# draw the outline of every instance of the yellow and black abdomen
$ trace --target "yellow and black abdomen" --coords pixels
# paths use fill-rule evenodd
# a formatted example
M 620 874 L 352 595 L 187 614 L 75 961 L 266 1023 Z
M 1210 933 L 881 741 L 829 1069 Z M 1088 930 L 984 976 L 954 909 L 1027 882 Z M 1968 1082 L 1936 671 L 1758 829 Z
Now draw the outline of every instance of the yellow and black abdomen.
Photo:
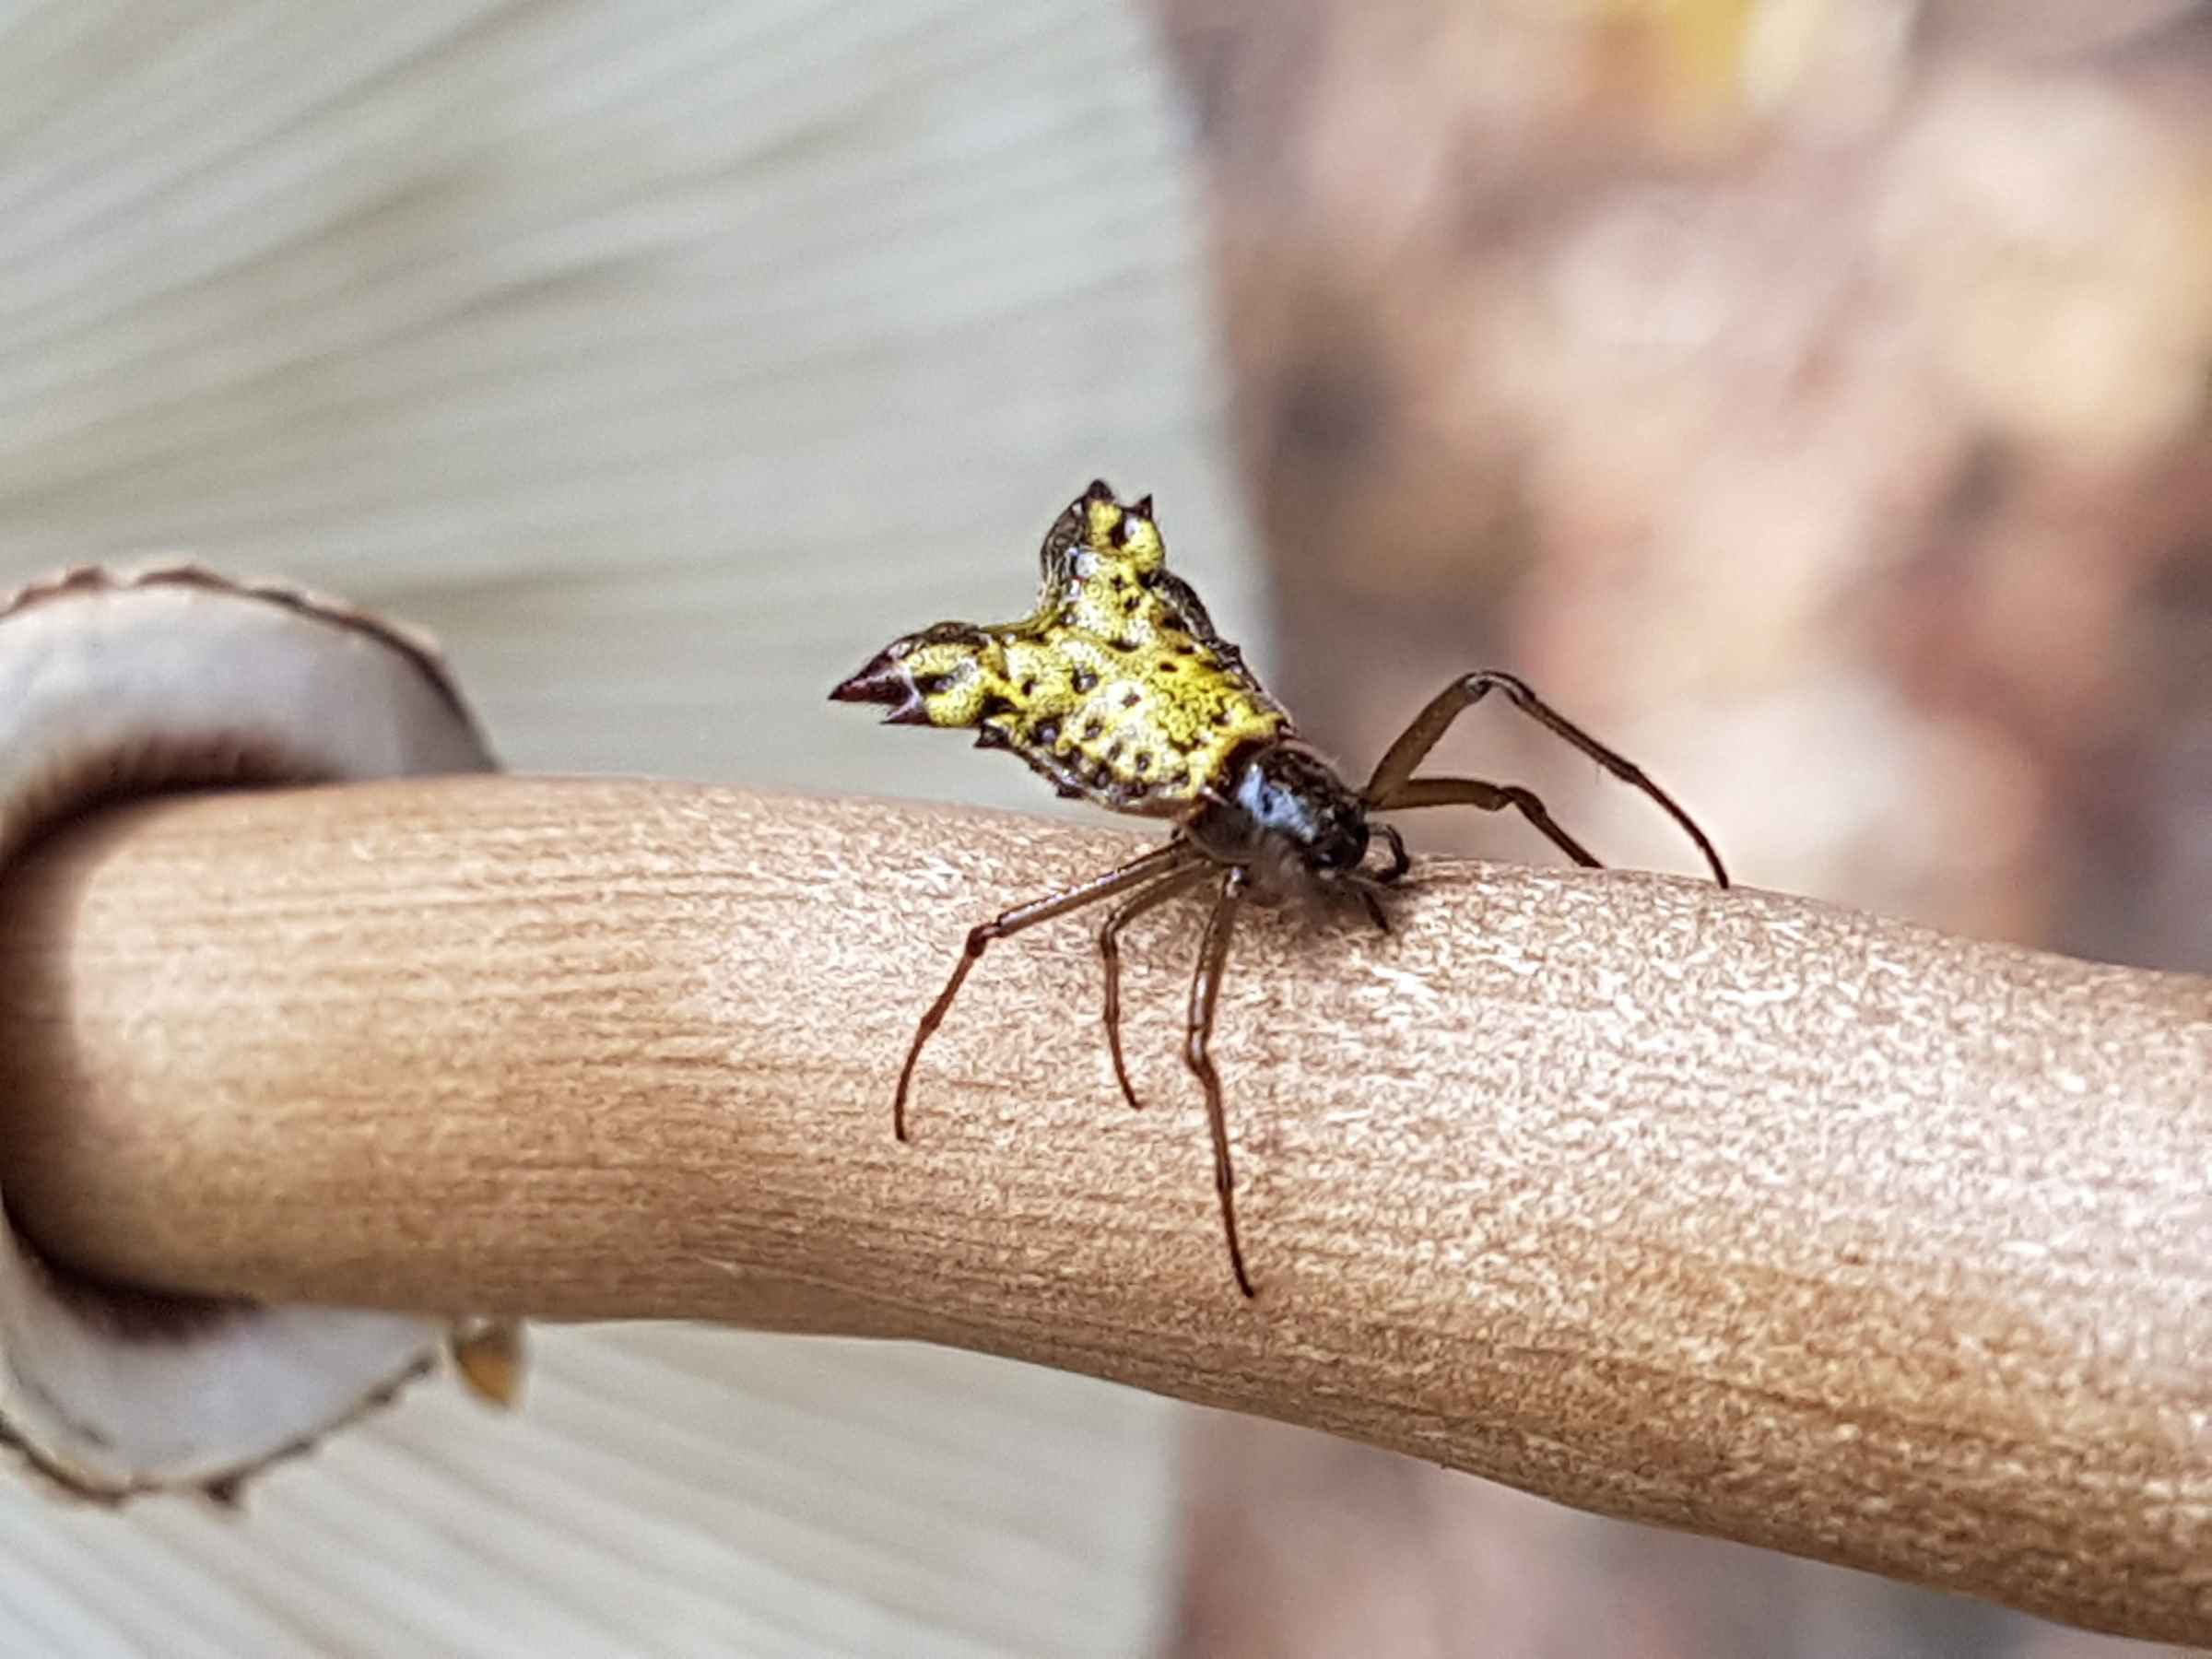
M 1227 787 L 1230 759 L 1239 750 L 1288 734 L 1286 715 L 1237 681 L 1210 649 L 1187 637 L 1166 630 L 1132 649 L 1074 631 L 1064 635 L 1050 649 L 1030 640 L 1006 642 L 1012 695 L 1007 707 L 984 716 L 981 724 L 1058 787 L 1113 810 L 1169 816 L 1195 801 L 1208 786 Z
M 1229 793 L 1230 765 L 1241 751 L 1292 735 L 1289 720 L 1254 681 L 1233 646 L 1219 638 L 1194 592 L 1164 568 L 1164 547 L 1147 510 L 1124 508 L 1099 484 L 1070 506 L 1048 535 L 1042 556 L 1043 587 L 1036 611 L 1023 621 L 998 625 L 946 622 L 895 641 L 834 693 L 839 699 L 888 703 L 888 722 L 976 730 L 980 746 L 1012 749 L 1066 796 L 1086 798 L 1110 809 L 1155 816 L 1176 816 L 1211 791 Z

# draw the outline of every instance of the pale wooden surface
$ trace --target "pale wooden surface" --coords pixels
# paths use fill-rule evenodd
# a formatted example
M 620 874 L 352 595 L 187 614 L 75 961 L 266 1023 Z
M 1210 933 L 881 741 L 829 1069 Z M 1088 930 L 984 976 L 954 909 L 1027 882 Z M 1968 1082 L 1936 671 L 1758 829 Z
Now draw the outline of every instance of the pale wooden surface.
M 570 1314 L 670 1314 L 975 1347 L 1356 1436 L 1594 1508 L 1871 1568 L 2128 1635 L 2212 1640 L 2211 1313 L 2200 1261 L 2212 1227 L 2212 980 L 2095 966 L 1761 892 L 1667 877 L 1430 864 L 1386 937 L 1260 916 L 1242 933 L 1215 1045 L 1229 1087 L 1257 1306 L 1233 1294 L 1217 1230 L 1201 1122 L 1169 1029 L 1195 918 L 1172 911 L 1131 948 L 1134 1061 L 1155 1109 L 1133 1115 L 1113 1102 L 1096 1018 L 1098 967 L 1089 927 L 1045 928 L 988 956 L 920 1072 L 913 1148 L 888 1135 L 888 1097 L 912 1022 L 967 918 L 1008 888 L 1049 889 L 1128 854 L 1132 836 L 894 805 L 616 782 L 463 779 L 161 802 L 91 826 L 20 866 L 1 973 L 22 987 L 1 1047 L 20 1100 L 13 1199 L 33 1235 L 99 1272 L 214 1293 Z
M 525 1411 L 500 1418 L 448 1385 L 419 1388 L 400 1406 L 255 1486 L 242 1515 L 184 1501 L 137 1504 L 127 1514 L 20 1499 L 0 1505 L 0 1536 L 11 1564 L 0 1601 L 16 1653 L 258 1655 L 512 1653 L 1131 1653 L 1144 1644 L 1128 1590 L 1157 1573 L 1153 1516 L 1162 1505 L 1153 1415 L 1117 1409 L 1118 1389 L 942 1350 L 642 1325 L 541 1332 Z
M 53 0 L 8 10 L 0 39 L 0 588 L 64 563 L 185 547 L 221 569 L 286 574 L 432 627 L 509 762 L 1036 803 L 1030 779 L 948 745 L 899 743 L 819 701 L 884 636 L 944 613 L 1018 611 L 1050 514 L 1096 473 L 1159 496 L 1179 558 L 1247 641 L 1264 631 L 1247 541 L 1218 437 L 1223 390 L 1205 324 L 1201 244 L 1182 123 L 1141 16 L 1121 4 L 575 5 L 475 0 L 301 7 L 278 0 L 194 0 L 157 8 Z M 507 1421 L 428 1394 L 257 1488 L 242 1518 L 160 1504 L 94 1515 L 1 1483 L 0 1650 L 82 1653 L 517 1652 L 979 1653 L 1142 1652 L 1158 1619 L 1170 1536 L 1172 1412 L 1141 1394 L 918 1348 L 806 1347 L 677 1329 L 547 1334 L 529 1409 Z M 721 1497 L 611 1476 L 609 1462 L 672 1444 Z

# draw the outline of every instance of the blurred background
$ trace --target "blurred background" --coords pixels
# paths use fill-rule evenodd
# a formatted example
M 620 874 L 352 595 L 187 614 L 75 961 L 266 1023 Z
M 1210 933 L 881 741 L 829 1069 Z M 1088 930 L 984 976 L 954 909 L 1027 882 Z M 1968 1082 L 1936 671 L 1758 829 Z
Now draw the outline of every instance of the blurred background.
M 2114 960 L 2212 969 L 2212 9 L 2198 0 L 1155 0 L 379 4 L 49 2 L 0 7 L 0 579 L 181 548 L 231 571 L 283 574 L 431 627 L 509 764 L 1061 808 L 1020 769 L 834 714 L 824 693 L 888 635 L 932 618 L 1025 610 L 1043 525 L 1094 475 L 1157 499 L 1175 560 L 1317 739 L 1359 764 L 1454 670 L 1509 665 L 1649 768 L 1712 830 L 1742 879 Z M 2112 1659 L 2143 1650 L 1827 1568 L 1589 1518 L 1400 1458 L 1030 1369 L 933 1350 L 642 1326 L 539 1332 L 526 1410 L 499 1418 L 436 1384 L 253 1488 L 242 1514 L 163 1500 L 105 1514 L 0 1487 L 0 1651 L 30 1653 L 1865 1654 Z M 1453 736 L 1467 769 L 1528 782 L 1613 862 L 1692 867 L 1649 807 L 1500 719 Z M 1513 824 L 1421 825 L 1427 847 L 1547 858 Z

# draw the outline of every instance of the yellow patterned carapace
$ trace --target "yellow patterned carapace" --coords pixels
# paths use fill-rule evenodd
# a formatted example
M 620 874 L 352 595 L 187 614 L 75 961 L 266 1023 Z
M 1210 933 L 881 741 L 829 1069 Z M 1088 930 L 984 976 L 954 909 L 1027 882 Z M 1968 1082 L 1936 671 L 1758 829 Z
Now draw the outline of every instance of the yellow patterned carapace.
M 1579 865 L 1597 864 L 1526 788 L 1468 778 L 1412 775 L 1456 717 L 1492 691 L 1660 804 L 1694 840 L 1724 887 L 1727 877 L 1704 833 L 1640 770 L 1559 715 L 1513 676 L 1488 669 L 1459 677 L 1436 696 L 1386 752 L 1364 789 L 1354 790 L 1307 744 L 1214 625 L 1191 587 L 1166 569 L 1164 546 L 1148 498 L 1126 506 L 1100 480 L 1058 516 L 1041 546 L 1041 593 L 1031 617 L 1004 625 L 944 622 L 895 641 L 831 692 L 833 700 L 888 705 L 885 722 L 976 730 L 978 747 L 1011 748 L 1061 792 L 1118 811 L 1174 819 L 1169 843 L 1075 888 L 1022 904 L 972 929 L 948 982 L 921 1020 L 893 1094 L 894 1134 L 906 1139 L 906 1100 L 918 1059 L 975 962 L 994 939 L 1115 897 L 1098 938 L 1106 974 L 1104 1021 L 1115 1077 L 1131 1106 L 1139 1104 L 1121 1052 L 1118 936 L 1130 923 L 1155 907 L 1209 884 L 1217 888 L 1194 977 L 1183 1056 L 1206 1094 L 1218 1203 L 1232 1270 L 1241 1291 L 1253 1295 L 1238 1235 L 1230 1151 L 1220 1082 L 1207 1047 L 1237 911 L 1300 896 L 1357 902 L 1387 932 L 1380 893 L 1410 867 L 1401 837 L 1387 824 L 1375 829 L 1392 850 L 1387 868 L 1367 869 L 1371 814 L 1450 805 L 1516 811 Z
M 1220 638 L 1194 592 L 1165 567 L 1165 547 L 1148 499 L 1124 507 L 1100 481 L 1064 511 L 1042 543 L 1038 607 L 1024 620 L 997 625 L 944 622 L 894 642 L 847 685 L 900 696 L 887 722 L 977 730 L 977 747 L 1010 748 L 1067 797 L 1088 797 L 1118 811 L 1170 817 L 1190 806 L 1206 786 L 1225 782 L 1231 756 L 1289 733 L 1288 718 L 1252 677 L 1236 648 Z

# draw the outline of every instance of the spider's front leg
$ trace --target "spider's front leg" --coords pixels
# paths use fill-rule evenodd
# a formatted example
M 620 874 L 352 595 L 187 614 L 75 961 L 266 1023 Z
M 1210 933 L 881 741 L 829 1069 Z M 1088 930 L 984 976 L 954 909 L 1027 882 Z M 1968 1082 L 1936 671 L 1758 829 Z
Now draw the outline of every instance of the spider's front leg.
M 1602 868 L 1600 861 L 1552 818 L 1539 797 L 1527 789 L 1514 785 L 1501 785 L 1477 779 L 1426 777 L 1407 780 L 1380 809 L 1398 811 L 1441 806 L 1465 805 L 1489 812 L 1514 809 L 1580 866 Z
M 1402 879 L 1410 870 L 1411 861 L 1402 835 L 1394 826 L 1381 825 L 1375 827 L 1377 831 L 1389 844 L 1393 861 L 1390 868 L 1375 876 L 1372 879 L 1382 885 L 1394 885 Z
M 1578 863 L 1595 867 L 1599 863 L 1552 821 L 1537 797 L 1524 789 L 1468 780 L 1415 780 L 1412 774 L 1460 715 L 1495 689 L 1512 702 L 1515 708 L 1660 806 L 1689 837 L 1708 863 L 1718 886 L 1729 886 L 1728 876 L 1712 841 L 1681 806 L 1637 766 L 1551 708 L 1517 677 L 1497 670 L 1480 670 L 1461 677 L 1435 696 L 1385 752 L 1362 794 L 1375 810 L 1401 810 L 1421 806 L 1466 803 L 1492 811 L 1512 806 Z

